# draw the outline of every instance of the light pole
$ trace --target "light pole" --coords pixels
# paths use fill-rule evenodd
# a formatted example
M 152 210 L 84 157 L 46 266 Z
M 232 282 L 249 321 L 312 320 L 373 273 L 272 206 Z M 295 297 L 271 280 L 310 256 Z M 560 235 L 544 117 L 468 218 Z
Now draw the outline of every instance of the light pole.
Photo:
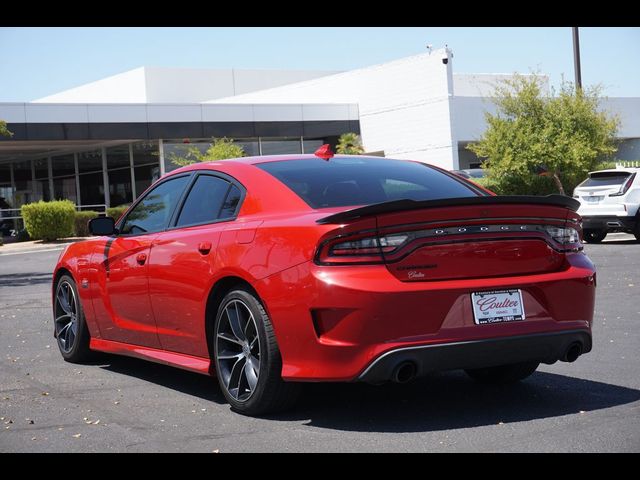
M 575 79 L 575 83 L 576 89 L 582 89 L 580 59 L 579 40 L 579 36 L 578 27 L 572 27 L 573 33 L 573 41 L 574 61 Z

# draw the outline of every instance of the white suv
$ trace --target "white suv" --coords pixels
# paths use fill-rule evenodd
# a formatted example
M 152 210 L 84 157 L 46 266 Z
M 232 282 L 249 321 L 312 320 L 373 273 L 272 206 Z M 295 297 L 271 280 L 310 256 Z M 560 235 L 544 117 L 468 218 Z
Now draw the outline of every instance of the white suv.
M 618 168 L 618 169 L 590 172 L 589 177 L 575 188 L 573 197 L 579 200 L 581 204 L 578 213 L 582 216 L 583 222 L 584 240 L 589 243 L 599 243 L 605 238 L 608 232 L 619 231 L 631 233 L 640 241 L 640 168 Z

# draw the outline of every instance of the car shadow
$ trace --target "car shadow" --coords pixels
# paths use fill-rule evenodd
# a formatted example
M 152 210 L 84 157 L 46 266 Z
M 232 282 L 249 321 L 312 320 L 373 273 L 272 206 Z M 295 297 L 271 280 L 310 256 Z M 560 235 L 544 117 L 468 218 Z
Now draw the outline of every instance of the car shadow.
M 0 287 L 5 286 L 22 286 L 43 284 L 52 282 L 52 273 L 37 273 L 24 273 L 4 274 L 0 275 Z
M 97 353 L 94 359 L 85 364 L 99 366 L 106 370 L 120 374 L 130 376 L 184 393 L 221 404 L 227 404 L 226 400 L 220 390 L 216 379 L 208 376 L 176 368 L 139 359 L 102 353 Z
M 312 383 L 304 385 L 303 394 L 296 407 L 289 412 L 262 417 L 276 421 L 297 421 L 307 426 L 337 430 L 361 432 L 418 432 L 448 430 L 526 421 L 560 416 L 609 408 L 634 402 L 640 400 L 640 390 L 552 373 L 537 372 L 525 381 L 509 386 L 487 386 L 474 382 L 461 372 L 447 372 L 433 375 L 407 384 L 388 384 L 377 386 L 358 383 Z M 103 369 L 132 376 L 178 391 L 220 404 L 227 404 L 214 379 L 166 366 L 124 357 L 112 357 Z

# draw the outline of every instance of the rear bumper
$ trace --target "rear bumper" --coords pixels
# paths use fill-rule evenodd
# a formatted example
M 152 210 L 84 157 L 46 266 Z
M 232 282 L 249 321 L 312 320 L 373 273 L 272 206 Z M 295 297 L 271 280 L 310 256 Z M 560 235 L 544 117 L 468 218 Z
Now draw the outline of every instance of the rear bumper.
M 577 343 L 581 345 L 582 354 L 589 352 L 593 346 L 590 332 L 585 330 L 576 330 L 563 332 L 543 333 L 502 338 L 495 338 L 402 348 L 389 351 L 376 358 L 357 379 L 357 380 L 375 384 L 392 380 L 395 368 L 409 361 L 415 366 L 416 376 L 421 376 L 431 372 L 461 369 L 482 368 L 531 361 L 550 364 L 563 359 L 569 347 Z
M 582 216 L 583 229 L 602 229 L 611 230 L 620 229 L 633 230 L 637 221 L 636 216 L 624 216 L 602 215 L 588 215 L 586 216 Z
M 442 352 L 454 344 L 479 344 L 486 339 L 515 339 L 519 337 L 543 341 L 537 334 L 562 334 L 575 331 L 590 332 L 594 309 L 595 293 L 595 268 L 584 253 L 567 254 L 567 268 L 555 272 L 507 277 L 481 278 L 418 282 L 401 282 L 382 265 L 338 267 L 321 267 L 308 262 L 264 279 L 254 285 L 272 321 L 283 361 L 282 378 L 288 381 L 357 381 L 370 366 L 389 352 L 414 351 L 408 349 L 432 346 L 433 352 Z M 483 325 L 474 324 L 470 296 L 472 292 L 518 287 L 522 291 L 526 320 Z M 462 368 L 467 366 L 444 356 L 436 362 L 430 358 L 420 363 L 432 365 L 426 370 L 445 368 Z M 505 359 L 501 346 L 497 350 L 500 363 L 518 360 L 518 349 L 528 350 L 519 340 L 515 340 L 509 357 Z M 525 357 L 552 361 L 556 350 L 563 348 L 539 346 L 543 353 Z M 481 367 L 476 363 L 469 363 L 469 367 Z

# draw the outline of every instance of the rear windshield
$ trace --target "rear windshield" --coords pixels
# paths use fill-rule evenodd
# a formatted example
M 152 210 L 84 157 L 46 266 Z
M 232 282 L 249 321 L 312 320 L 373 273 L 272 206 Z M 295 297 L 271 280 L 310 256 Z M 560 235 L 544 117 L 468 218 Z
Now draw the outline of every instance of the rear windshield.
M 314 209 L 330 207 L 365 205 L 403 199 L 424 200 L 480 196 L 484 194 L 467 186 L 460 181 L 422 163 L 376 158 L 333 158 L 328 161 L 320 159 L 305 159 L 278 161 L 255 165 L 274 176 L 292 190 Z
M 624 181 L 628 179 L 630 173 L 626 172 L 597 172 L 590 175 L 590 177 L 580 184 L 579 187 L 613 186 L 618 186 L 625 182 Z

